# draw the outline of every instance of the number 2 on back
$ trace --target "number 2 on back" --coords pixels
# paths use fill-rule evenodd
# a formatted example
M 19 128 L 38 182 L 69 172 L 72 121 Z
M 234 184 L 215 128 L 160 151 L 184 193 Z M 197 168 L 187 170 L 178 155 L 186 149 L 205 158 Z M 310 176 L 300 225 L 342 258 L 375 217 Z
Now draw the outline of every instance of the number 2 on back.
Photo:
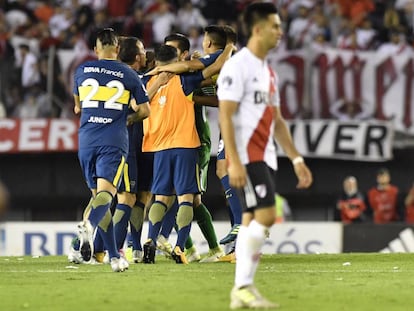
M 86 95 L 82 102 L 82 108 L 98 108 L 99 100 L 92 100 L 101 91 L 99 83 L 96 79 L 89 78 L 84 81 L 80 84 L 84 87 L 90 86 L 91 90 Z M 107 83 L 105 87 L 110 88 L 115 88 L 116 90 L 115 94 L 114 94 L 107 99 L 103 100 L 105 109 L 109 109 L 122 110 L 122 104 L 116 101 L 123 95 L 125 89 L 123 84 L 117 80 L 112 80 Z

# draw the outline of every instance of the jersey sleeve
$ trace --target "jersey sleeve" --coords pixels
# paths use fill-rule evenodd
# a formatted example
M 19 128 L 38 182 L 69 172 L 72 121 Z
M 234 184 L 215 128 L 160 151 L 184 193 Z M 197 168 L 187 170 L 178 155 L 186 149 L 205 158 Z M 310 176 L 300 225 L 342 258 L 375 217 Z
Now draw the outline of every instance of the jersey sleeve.
M 219 75 L 217 82 L 217 95 L 219 100 L 227 100 L 236 102 L 240 102 L 242 98 L 244 90 L 243 76 L 243 72 L 236 62 L 232 62 L 232 59 L 231 59 L 225 63 Z
M 135 99 L 137 104 L 141 104 L 145 103 L 149 101 L 148 94 L 146 88 L 141 79 L 140 79 L 138 75 L 135 75 L 135 81 L 134 83 L 136 87 L 135 86 L 133 96 Z
M 79 85 L 78 84 L 79 74 L 81 71 L 80 67 L 78 67 L 75 72 L 74 76 L 73 93 L 75 95 L 79 96 L 79 88 L 78 90 Z
M 180 77 L 182 85 L 183 90 L 186 96 L 190 94 L 196 89 L 200 86 L 200 84 L 203 80 L 204 79 L 201 71 L 197 71 L 197 72 L 185 74 L 180 75 Z
M 205 68 L 214 63 L 218 57 L 222 52 L 222 50 L 219 50 L 215 52 L 204 56 L 200 58 L 199 57 L 199 61 L 201 61 L 205 67 Z

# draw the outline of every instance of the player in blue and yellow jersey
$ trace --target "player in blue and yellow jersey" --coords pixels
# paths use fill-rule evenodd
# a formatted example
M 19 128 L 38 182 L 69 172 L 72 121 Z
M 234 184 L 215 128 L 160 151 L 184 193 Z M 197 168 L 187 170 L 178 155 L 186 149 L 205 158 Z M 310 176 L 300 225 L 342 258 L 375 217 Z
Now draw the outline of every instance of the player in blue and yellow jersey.
M 79 133 L 79 148 L 78 155 L 83 174 L 92 195 L 89 205 L 90 211 L 88 217 L 78 225 L 80 236 L 80 250 L 84 261 L 89 262 L 93 253 L 93 235 L 98 225 L 102 230 L 102 237 L 110 258 L 112 270 L 116 272 L 125 270 L 128 266 L 128 262 L 119 255 L 115 242 L 111 213 L 109 209 L 122 177 L 126 158 L 129 148 L 128 133 L 126 125 L 130 106 L 142 120 L 149 115 L 149 106 L 147 94 L 145 88 L 137 74 L 125 64 L 117 61 L 118 49 L 118 37 L 112 29 L 107 28 L 100 31 L 97 35 L 95 51 L 99 60 L 82 63 L 77 69 L 74 78 L 74 89 L 75 113 L 81 113 Z

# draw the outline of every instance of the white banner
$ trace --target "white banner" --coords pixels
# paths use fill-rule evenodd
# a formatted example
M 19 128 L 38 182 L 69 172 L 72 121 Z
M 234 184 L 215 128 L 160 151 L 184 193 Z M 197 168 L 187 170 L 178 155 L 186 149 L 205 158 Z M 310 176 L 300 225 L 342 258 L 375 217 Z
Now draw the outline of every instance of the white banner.
M 270 65 L 278 72 L 283 116 L 288 119 L 306 118 L 319 119 L 326 119 L 337 118 L 332 113 L 332 107 L 342 103 L 354 103 L 363 117 L 392 122 L 396 131 L 404 133 L 414 134 L 414 96 L 413 91 L 414 69 L 414 53 L 409 51 L 395 55 L 390 55 L 373 51 L 349 51 L 330 48 L 319 50 L 311 49 L 307 51 L 276 51 L 270 55 Z
M 7 222 L 0 224 L 0 255 L 5 256 L 20 256 L 27 255 L 36 256 L 59 255 L 68 254 L 72 239 L 76 234 L 77 222 Z M 266 254 L 285 253 L 341 253 L 342 249 L 342 224 L 338 223 L 314 222 L 291 222 L 274 225 L 270 231 L 270 236 L 266 241 L 264 246 L 262 252 Z M 191 232 L 191 236 L 196 247 L 201 254 L 208 252 L 208 246 L 197 224 L 193 223 Z M 219 240 L 226 235 L 230 229 L 230 224 L 227 222 L 213 222 L 216 232 Z M 145 241 L 148 230 L 148 224 L 145 222 L 143 230 L 143 242 Z M 174 244 L 176 240 L 176 234 L 174 231 L 170 237 L 170 243 Z

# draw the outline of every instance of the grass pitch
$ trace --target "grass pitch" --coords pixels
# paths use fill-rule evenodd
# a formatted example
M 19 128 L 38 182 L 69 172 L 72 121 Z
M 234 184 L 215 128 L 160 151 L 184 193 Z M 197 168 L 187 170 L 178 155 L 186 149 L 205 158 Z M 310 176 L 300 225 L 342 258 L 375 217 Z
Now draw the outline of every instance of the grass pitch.
M 69 264 L 64 256 L 36 257 L 0 257 L 0 311 L 36 310 L 73 311 L 93 310 L 146 311 L 229 310 L 229 295 L 233 282 L 235 264 L 219 263 L 179 265 L 158 255 L 155 265 L 131 264 L 129 270 L 123 273 L 113 273 L 109 265 L 79 265 Z M 354 254 L 322 255 L 263 255 L 256 277 L 256 285 L 265 297 L 280 304 L 280 310 L 301 311 L 374 310 L 401 311 L 414 310 L 414 254 Z

